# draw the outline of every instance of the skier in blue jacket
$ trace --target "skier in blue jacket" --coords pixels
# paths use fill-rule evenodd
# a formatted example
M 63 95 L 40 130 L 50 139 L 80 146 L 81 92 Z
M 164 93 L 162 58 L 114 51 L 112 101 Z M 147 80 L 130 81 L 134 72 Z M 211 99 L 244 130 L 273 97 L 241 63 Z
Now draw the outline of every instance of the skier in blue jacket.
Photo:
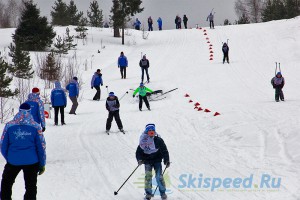
M 54 109 L 55 115 L 54 119 L 55 125 L 58 125 L 58 114 L 60 110 L 61 116 L 61 124 L 64 125 L 65 125 L 64 114 L 64 108 L 65 108 L 67 104 L 67 100 L 65 92 L 61 87 L 61 85 L 59 81 L 55 81 L 55 87 L 51 92 L 51 100 L 52 106 Z
M 28 96 L 28 98 L 26 101 L 31 107 L 31 113 L 33 117 L 33 118 L 37 123 L 41 125 L 43 133 L 45 131 L 46 127 L 44 111 L 44 104 L 42 100 L 41 100 L 39 95 L 40 93 L 39 89 L 35 87 L 35 88 L 32 89 L 32 94 L 31 92 Z
M 19 110 L 13 120 L 7 123 L 3 131 L 0 144 L 1 148 L 1 152 L 7 163 L 4 168 L 1 184 L 1 190 L 0 199 L 5 200 L 11 199 L 12 189 L 15 179 L 20 171 L 23 170 L 26 191 L 24 197 L 25 200 L 35 200 L 37 192 L 37 175 L 43 174 L 45 170 L 46 160 L 46 143 L 40 125 L 34 121 L 30 112 L 31 106 L 27 103 L 22 103 Z
M 161 32 L 162 28 L 162 20 L 160 16 L 157 21 L 158 25 L 158 28 Z
M 66 87 L 66 88 L 69 92 L 69 98 L 70 98 L 72 102 L 72 106 L 70 111 L 69 114 L 73 114 L 76 115 L 76 110 L 78 106 L 78 102 L 79 90 L 78 78 L 77 77 L 73 77 L 73 78 L 70 82 Z
M 93 96 L 93 100 L 95 100 L 100 101 L 101 93 L 100 85 L 103 86 L 103 83 L 101 71 L 102 70 L 98 69 L 97 70 L 94 74 L 91 81 L 91 86 L 92 90 L 94 87 L 97 91 L 94 97 Z
M 118 59 L 118 68 L 120 68 L 121 76 L 122 80 L 123 78 L 126 79 L 126 69 L 128 66 L 128 62 L 127 58 L 122 51 L 120 54 L 120 57 Z
M 136 30 L 140 30 L 140 27 L 141 23 L 138 19 L 137 17 L 135 22 L 134 25 L 134 26 Z

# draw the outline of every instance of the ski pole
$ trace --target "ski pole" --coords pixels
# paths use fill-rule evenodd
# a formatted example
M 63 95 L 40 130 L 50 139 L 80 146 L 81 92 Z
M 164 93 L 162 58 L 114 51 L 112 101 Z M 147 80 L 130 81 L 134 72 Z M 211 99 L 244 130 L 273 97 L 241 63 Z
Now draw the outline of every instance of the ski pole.
M 275 72 L 275 76 L 276 76 L 277 68 L 277 62 L 275 62 L 276 64 Z
M 140 165 L 138 165 L 130 175 L 121 186 L 117 191 L 114 191 L 114 195 L 117 195 L 119 191 L 129 179 L 138 168 Z
M 281 72 L 280 63 L 279 64 L 279 72 Z
M 108 89 L 108 85 L 107 87 L 106 85 L 107 95 L 109 95 Z
M 158 184 L 157 182 L 157 186 L 153 194 L 152 195 L 153 198 L 158 188 Z M 162 176 L 163 176 L 167 168 L 167 164 L 162 174 Z
M 125 94 L 123 94 L 121 98 L 119 100 L 120 102 L 122 98 L 127 94 L 128 94 L 128 91 L 126 91 Z

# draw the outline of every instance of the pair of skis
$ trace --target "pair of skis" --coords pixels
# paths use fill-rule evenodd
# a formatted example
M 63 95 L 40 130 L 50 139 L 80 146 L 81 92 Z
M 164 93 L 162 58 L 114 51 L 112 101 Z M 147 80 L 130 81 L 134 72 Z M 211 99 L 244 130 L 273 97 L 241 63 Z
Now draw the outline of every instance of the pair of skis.
M 121 132 L 124 134 L 125 134 L 125 131 L 124 130 L 120 131 L 122 130 L 118 130 Z M 110 135 L 110 131 L 106 131 L 107 135 Z
M 168 93 L 172 92 L 178 89 L 179 88 L 176 88 L 172 89 L 166 92 L 164 92 L 152 99 L 150 100 L 153 101 L 160 100 L 165 98 L 167 97 L 159 98 L 161 97 Z

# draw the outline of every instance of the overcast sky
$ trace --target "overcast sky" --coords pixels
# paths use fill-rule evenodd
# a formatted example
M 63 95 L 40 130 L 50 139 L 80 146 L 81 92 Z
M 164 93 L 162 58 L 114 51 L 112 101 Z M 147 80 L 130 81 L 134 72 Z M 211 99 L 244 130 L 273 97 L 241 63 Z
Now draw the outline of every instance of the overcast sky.
M 144 11 L 141 13 L 136 15 L 142 23 L 147 23 L 147 18 L 151 15 L 155 23 L 157 19 L 160 15 L 163 21 L 163 29 L 174 29 L 175 27 L 174 21 L 176 14 L 182 17 L 185 13 L 189 19 L 188 26 L 194 28 L 197 23 L 201 26 L 208 26 L 208 22 L 206 22 L 206 19 L 211 10 L 214 8 L 215 16 L 215 25 L 223 24 L 224 20 L 227 18 L 230 22 L 234 22 L 237 18 L 234 9 L 234 4 L 235 0 L 144 0 L 142 6 L 144 7 Z M 51 22 L 50 13 L 54 4 L 55 0 L 34 0 L 34 4 L 35 2 L 41 10 L 41 14 L 48 17 Z M 103 11 L 104 19 L 109 19 L 110 11 L 112 4 L 112 0 L 97 0 L 100 7 Z M 83 11 L 86 16 L 86 11 L 89 10 L 89 5 L 92 0 L 74 0 L 75 4 L 76 4 L 79 11 Z M 62 0 L 68 4 L 70 0 Z M 157 29 L 157 25 L 155 24 L 154 29 Z

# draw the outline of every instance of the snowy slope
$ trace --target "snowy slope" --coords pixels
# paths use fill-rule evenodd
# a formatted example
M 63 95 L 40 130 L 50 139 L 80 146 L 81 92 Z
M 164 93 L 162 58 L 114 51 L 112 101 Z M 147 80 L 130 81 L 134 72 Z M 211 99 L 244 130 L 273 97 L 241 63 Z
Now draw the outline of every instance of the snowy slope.
M 83 97 L 79 105 L 76 116 L 65 114 L 67 126 L 53 127 L 53 119 L 47 120 L 47 129 L 45 133 L 47 144 L 47 160 L 46 173 L 38 179 L 38 199 L 68 199 L 135 200 L 142 199 L 144 191 L 138 183 L 143 176 L 144 170 L 141 166 L 116 197 L 113 194 L 137 165 L 135 158 L 135 152 L 140 135 L 147 123 L 155 123 L 159 134 L 163 137 L 168 147 L 172 164 L 167 171 L 169 199 L 219 200 L 262 199 L 284 199 L 295 200 L 300 199 L 300 165 L 299 106 L 300 94 L 298 77 L 300 70 L 297 64 L 300 60 L 299 18 L 259 24 L 219 27 L 213 30 L 207 29 L 207 37 L 202 29 L 158 31 L 151 32 L 147 40 L 143 40 L 140 32 L 129 30 L 130 36 L 126 36 L 125 46 L 120 45 L 121 40 L 112 37 L 111 30 L 90 29 L 87 46 L 79 43 L 77 55 L 80 60 L 84 84 L 81 92 Z M 183 174 L 190 174 L 197 178 L 201 174 L 206 178 L 245 178 L 253 175 L 254 184 L 258 184 L 262 174 L 268 174 L 274 178 L 281 177 L 281 188 L 272 190 L 251 188 L 247 190 L 212 190 L 200 188 L 178 189 L 182 182 L 179 177 Z M 97 68 L 102 68 L 104 85 L 108 85 L 108 91 L 114 91 L 120 98 L 126 91 L 130 91 L 121 101 L 120 115 L 127 135 L 118 132 L 114 121 L 111 135 L 105 135 L 105 125 L 107 114 L 105 108 L 106 88 L 102 87 L 101 102 L 90 101 L 96 91 L 90 89 L 90 80 L 93 73 Z M 140 83 L 140 70 L 138 64 L 142 51 L 150 60 L 150 83 L 148 87 L 154 90 L 161 89 L 165 91 L 178 87 L 179 89 L 167 95 L 166 100 L 150 102 L 152 111 L 138 111 L 138 101 L 132 98 L 132 92 Z M 270 81 L 274 74 L 275 61 L 281 62 L 281 68 L 286 81 L 284 90 L 286 102 L 274 103 L 274 93 Z M 117 61 L 120 51 L 124 51 L 129 61 L 126 80 L 120 79 Z M 229 39 L 230 55 L 230 64 L 222 64 L 221 44 Z M 24 191 L 22 176 L 19 176 L 14 187 L 13 199 L 21 199 Z M 9 45 L 12 29 L 0 30 L 2 48 Z M 192 103 L 199 102 L 201 107 L 209 109 L 211 113 L 195 110 Z M 212 46 L 214 60 L 210 61 L 209 45 L 208 40 Z M 57 33 L 65 33 L 65 27 L 56 28 Z M 84 62 L 90 63 L 88 71 L 84 71 Z M 0 168 L 3 169 L 5 161 L 1 159 Z M 214 112 L 220 112 L 220 116 L 213 117 Z M 70 107 L 70 101 L 65 112 L 67 113 Z M 101 39 L 105 48 L 101 49 Z M 183 96 L 189 94 L 189 99 Z

